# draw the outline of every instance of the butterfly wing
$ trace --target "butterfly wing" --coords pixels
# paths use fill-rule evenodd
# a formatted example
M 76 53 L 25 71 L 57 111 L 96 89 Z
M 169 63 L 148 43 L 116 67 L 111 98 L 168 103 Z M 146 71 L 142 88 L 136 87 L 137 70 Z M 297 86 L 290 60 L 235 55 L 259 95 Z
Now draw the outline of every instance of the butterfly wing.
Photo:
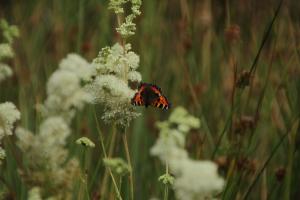
M 145 103 L 142 97 L 140 92 L 137 92 L 134 96 L 131 101 L 131 104 L 135 106 L 143 106 Z
M 170 108 L 170 104 L 165 96 L 161 94 L 161 89 L 155 85 L 152 85 L 151 87 L 152 91 L 158 95 L 158 97 L 154 99 L 151 103 L 151 106 L 158 107 L 156 108 L 166 109 L 166 110 Z
M 146 83 L 141 83 L 139 87 L 138 86 L 138 91 L 131 100 L 131 104 L 135 106 L 146 106 L 151 105 L 151 106 L 163 109 L 169 109 L 171 106 L 167 99 L 164 95 L 162 95 L 161 89 L 157 86 L 152 84 Z
M 145 89 L 145 85 L 143 84 L 141 84 L 138 89 L 138 91 L 131 100 L 131 104 L 135 106 L 141 106 L 145 105 L 145 102 L 142 96 L 142 93 Z
M 165 96 L 161 95 L 150 104 L 153 106 L 159 108 L 164 109 L 166 110 L 170 108 L 170 104 Z

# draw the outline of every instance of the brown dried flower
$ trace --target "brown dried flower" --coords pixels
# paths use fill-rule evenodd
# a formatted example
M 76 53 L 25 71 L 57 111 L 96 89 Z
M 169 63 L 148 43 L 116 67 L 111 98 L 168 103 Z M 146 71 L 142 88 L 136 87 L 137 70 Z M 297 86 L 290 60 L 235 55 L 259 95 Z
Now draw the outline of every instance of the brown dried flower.
M 275 175 L 278 182 L 282 182 L 284 178 L 286 173 L 286 169 L 283 167 L 278 167 L 275 171 Z
M 240 28 L 237 24 L 233 24 L 231 25 L 225 29 L 225 37 L 228 42 L 231 43 L 238 41 L 240 38 Z
M 243 70 L 239 75 L 236 82 L 236 86 L 239 88 L 243 88 L 242 89 L 246 87 L 247 86 L 249 86 L 251 78 L 251 72 L 247 71 L 248 70 Z

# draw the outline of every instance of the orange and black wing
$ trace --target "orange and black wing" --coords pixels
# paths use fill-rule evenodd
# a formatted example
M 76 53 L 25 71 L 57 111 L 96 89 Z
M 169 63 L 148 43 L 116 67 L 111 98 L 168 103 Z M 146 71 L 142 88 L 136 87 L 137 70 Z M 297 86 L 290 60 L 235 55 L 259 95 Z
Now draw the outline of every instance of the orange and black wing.
M 151 87 L 152 91 L 158 95 L 158 97 L 152 102 L 151 103 L 152 106 L 163 109 L 169 109 L 171 105 L 165 96 L 161 94 L 161 89 L 155 85 L 152 85 Z
M 139 87 L 137 92 L 131 100 L 131 104 L 135 106 L 141 106 L 145 105 L 145 102 L 141 94 L 144 90 L 145 89 L 145 85 L 141 84 Z
M 170 104 L 165 96 L 162 95 L 160 96 L 151 103 L 151 105 L 158 108 L 165 109 L 165 110 L 169 109 L 171 105 Z

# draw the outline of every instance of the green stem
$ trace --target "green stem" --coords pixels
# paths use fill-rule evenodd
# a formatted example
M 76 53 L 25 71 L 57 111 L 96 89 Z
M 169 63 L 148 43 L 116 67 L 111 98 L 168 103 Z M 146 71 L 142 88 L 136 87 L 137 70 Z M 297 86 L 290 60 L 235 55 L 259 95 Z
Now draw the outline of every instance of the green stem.
M 254 179 L 245 193 L 244 197 L 241 199 L 245 200 L 248 199 L 249 196 L 251 192 L 254 187 L 254 186 L 257 182 L 262 173 L 269 163 L 283 142 L 286 136 L 287 137 L 294 129 L 295 125 L 294 125 L 291 130 L 282 136 L 279 141 L 272 150 L 271 153 L 265 162 L 260 170 L 257 174 L 257 175 Z M 299 124 L 299 119 L 298 119 L 295 124 L 297 124 L 297 128 Z M 287 180 L 286 183 L 288 183 Z
M 79 0 L 78 5 L 79 3 L 78 18 L 78 28 L 77 41 L 77 45 L 76 49 L 79 54 L 81 51 L 82 38 L 83 32 L 84 12 L 84 0 Z
M 289 137 L 289 142 L 288 157 L 288 161 L 287 172 L 285 180 L 285 185 L 284 200 L 289 200 L 290 198 L 290 193 L 292 177 L 293 167 L 293 159 L 295 148 L 295 144 L 297 132 L 299 125 L 299 119 L 293 124 Z
M 123 139 L 125 150 L 127 161 L 129 165 L 131 170 L 130 171 L 129 177 L 130 185 L 131 199 L 133 200 L 134 198 L 134 189 L 133 174 L 133 167 L 132 167 L 130 155 L 129 150 L 127 138 L 127 136 L 126 132 L 122 135 Z
M 101 130 L 100 132 L 100 128 L 99 123 L 97 118 L 95 108 L 94 110 L 94 116 L 96 121 L 97 129 L 98 135 L 99 133 L 100 142 L 102 149 L 104 157 L 104 158 L 111 157 L 112 154 L 114 149 L 116 136 L 116 128 L 117 127 L 113 126 L 113 133 L 110 145 L 109 152 L 108 156 L 107 156 L 104 144 L 103 136 Z M 101 183 L 102 183 L 101 186 L 100 191 L 101 197 L 104 197 L 105 194 L 107 189 L 108 176 L 108 172 L 111 177 L 115 190 L 118 199 L 122 200 L 122 199 L 119 188 L 118 187 L 116 181 L 110 168 L 105 168 L 104 177 Z
M 80 184 L 79 193 L 78 195 L 79 199 L 83 199 L 82 198 L 90 200 L 88 189 L 88 184 L 87 186 L 88 179 L 86 171 L 87 167 L 87 155 L 86 157 L 87 148 L 85 147 L 83 147 L 83 150 L 81 158 L 81 171 Z
M 83 184 L 84 182 L 87 198 L 89 200 L 90 200 L 90 198 L 88 190 L 88 181 L 87 166 L 87 147 L 84 147 L 83 158 L 83 165 L 82 172 Z
M 164 193 L 164 200 L 168 200 L 168 192 L 169 194 L 168 186 L 169 185 L 165 184 Z M 168 167 L 168 163 L 166 163 L 166 173 L 168 176 L 169 172 Z

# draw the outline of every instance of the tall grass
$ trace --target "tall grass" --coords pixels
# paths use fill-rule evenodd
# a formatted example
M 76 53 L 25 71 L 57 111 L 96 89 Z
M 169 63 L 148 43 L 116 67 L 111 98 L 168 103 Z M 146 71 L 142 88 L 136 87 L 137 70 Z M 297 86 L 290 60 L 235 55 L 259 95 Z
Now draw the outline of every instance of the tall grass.
M 225 188 L 217 197 L 221 199 L 300 199 L 298 183 L 300 179 L 299 166 L 300 162 L 299 151 L 300 84 L 299 24 L 300 20 L 298 13 L 300 6 L 297 0 L 237 1 L 173 1 L 143 1 L 141 15 L 136 19 L 137 29 L 136 34 L 126 40 L 140 57 L 140 70 L 144 81 L 154 83 L 160 86 L 174 107 L 182 105 L 201 121 L 201 128 L 188 135 L 186 141 L 186 147 L 192 159 L 211 159 L 219 165 L 219 171 L 226 180 Z M 101 0 L 55 1 L 32 1 L 5 1 L 0 4 L 0 17 L 19 27 L 21 36 L 14 42 L 15 57 L 6 61 L 13 67 L 15 75 L 0 84 L 0 102 L 13 101 L 23 115 L 18 124 L 36 133 L 42 118 L 34 106 L 43 102 L 47 95 L 45 90 L 48 79 L 56 69 L 60 60 L 71 52 L 79 52 L 91 63 L 103 46 L 111 46 L 120 39 L 114 28 L 118 26 L 118 17 L 108 9 L 108 1 Z M 114 199 L 118 197 L 125 199 L 137 199 L 162 198 L 174 199 L 175 195 L 172 187 L 166 187 L 158 181 L 158 177 L 166 172 L 166 167 L 148 153 L 158 137 L 159 130 L 155 127 L 155 122 L 167 119 L 172 109 L 166 112 L 153 108 L 138 108 L 142 115 L 131 122 L 125 133 L 106 123 L 100 117 L 103 112 L 103 105 L 91 105 L 78 112 L 71 124 L 72 132 L 66 145 L 71 157 L 83 155 L 75 141 L 82 136 L 88 137 L 96 144 L 95 148 L 87 150 L 84 164 L 88 168 L 80 173 L 87 176 L 87 191 L 81 199 Z M 18 172 L 18 169 L 26 169 L 26 162 L 16 144 L 16 137 L 10 137 L 3 142 L 7 156 L 0 169 L 0 199 L 27 199 L 29 187 Z M 101 158 L 122 157 L 131 167 L 131 173 L 121 177 L 105 166 Z M 76 188 L 73 199 L 78 199 Z

